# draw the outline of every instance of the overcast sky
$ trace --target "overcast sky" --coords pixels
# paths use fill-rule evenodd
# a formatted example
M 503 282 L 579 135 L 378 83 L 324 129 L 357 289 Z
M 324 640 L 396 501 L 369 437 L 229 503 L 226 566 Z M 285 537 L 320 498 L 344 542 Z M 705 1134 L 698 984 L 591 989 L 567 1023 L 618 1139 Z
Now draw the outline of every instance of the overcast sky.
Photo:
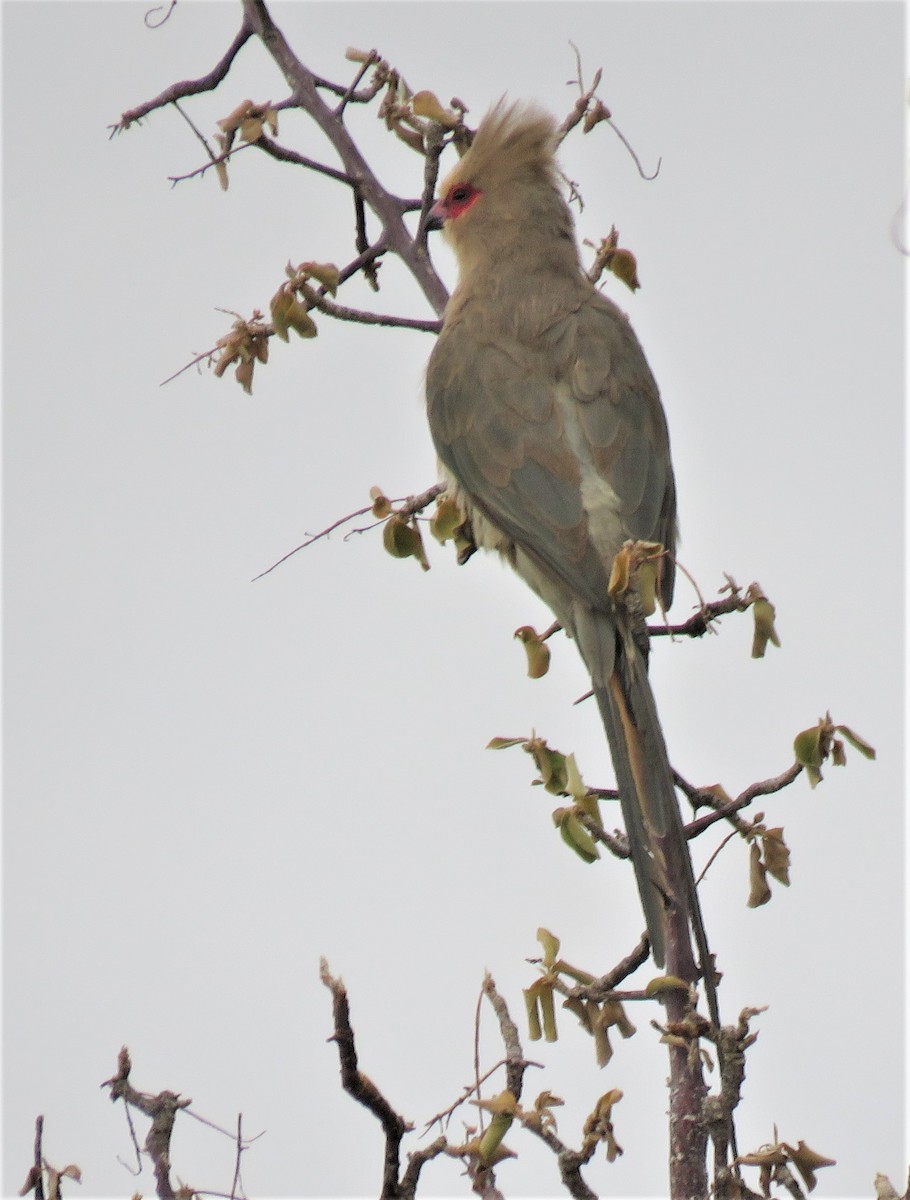
M 85 1196 L 153 1194 L 151 1173 L 134 1180 L 126 1121 L 98 1087 L 128 1043 L 137 1087 L 181 1091 L 213 1122 L 267 1133 L 244 1157 L 247 1192 L 259 1196 L 376 1194 L 382 1146 L 374 1121 L 341 1092 L 319 955 L 348 983 L 362 1067 L 419 1130 L 471 1081 L 475 995 L 488 968 L 520 1021 L 541 924 L 561 936 L 566 959 L 600 974 L 634 946 L 642 921 L 630 870 L 612 859 L 587 868 L 561 844 L 525 754 L 484 752 L 491 736 L 538 733 L 577 758 L 588 783 L 612 783 L 603 737 L 572 645 L 559 639 L 550 676 L 529 682 L 513 629 L 549 623 L 544 607 L 496 562 L 477 555 L 465 569 L 434 545 L 430 573 L 385 555 L 378 532 L 320 542 L 256 584 L 250 579 L 305 537 L 369 502 L 371 484 L 402 497 L 436 480 L 421 398 L 430 335 L 321 323 L 317 340 L 274 345 L 250 396 L 204 369 L 158 384 L 227 331 L 229 310 L 265 309 L 289 261 L 353 258 L 350 200 L 334 184 L 244 150 L 224 195 L 210 173 L 172 189 L 167 178 L 203 165 L 203 148 L 173 109 L 108 141 L 119 112 L 215 65 L 241 21 L 237 3 L 181 4 L 158 31 L 143 26 L 144 3 L 4 3 L 5 494 L 4 1195 L 17 1190 L 29 1166 L 35 1114 L 45 1113 L 47 1158 L 83 1167 Z M 829 710 L 879 748 L 875 764 L 853 753 L 812 792 L 805 780 L 760 805 L 792 849 L 792 885 L 759 910 L 746 909 L 748 848 L 736 838 L 709 870 L 703 893 L 726 1019 L 763 1004 L 738 1121 L 744 1151 L 780 1135 L 839 1160 L 819 1177 L 818 1196 L 870 1196 L 875 1172 L 906 1177 L 905 1009 L 903 264 L 892 232 L 904 189 L 904 27 L 898 3 L 274 4 L 275 18 L 313 71 L 347 82 L 346 46 L 377 47 L 415 88 L 463 98 L 474 122 L 501 93 L 568 112 L 578 45 L 587 78 L 603 66 L 602 97 L 655 180 L 647 182 L 607 127 L 565 142 L 561 163 L 585 196 L 578 235 L 597 240 L 614 225 L 639 258 L 642 291 L 606 288 L 629 313 L 663 391 L 678 478 L 682 562 L 710 598 L 729 571 L 742 586 L 757 578 L 777 607 L 782 648 L 752 662 L 750 618 L 725 619 L 716 637 L 655 647 L 653 677 L 674 766 L 696 784 L 722 783 L 731 794 L 790 765 L 793 736 Z M 600 1093 L 622 1087 L 614 1125 L 625 1156 L 589 1168 L 591 1186 L 611 1196 L 659 1196 L 666 1187 L 664 1052 L 648 1022 L 660 1012 L 635 1008 L 638 1033 L 598 1072 L 590 1040 L 564 1013 L 556 1046 L 529 1044 L 528 1098 L 545 1088 L 566 1098 L 559 1133 L 571 1144 Z M 283 100 L 287 88 L 258 44 L 248 45 L 218 93 L 185 104 L 205 134 L 243 98 Z M 193 1187 L 230 1191 L 233 1147 L 187 1121 L 173 1140 L 174 1172 Z M 368 113 L 351 114 L 357 137 L 394 191 L 417 194 L 422 164 Z M 509 1196 L 558 1192 L 553 1157 L 518 1132 L 498 1180 Z M 416 287 L 389 261 L 378 298 L 356 285 L 342 299 L 416 316 L 430 315 Z M 325 162 L 333 155 L 301 115 L 282 114 L 279 140 Z M 466 1194 L 457 1163 L 426 1168 L 425 1194 Z M 484 1017 L 483 1062 L 501 1056 L 494 1025 Z M 684 620 L 696 598 L 681 579 L 672 616 Z M 699 870 L 724 835 L 717 828 L 693 850 Z M 438 265 L 451 284 L 453 260 L 435 243 Z

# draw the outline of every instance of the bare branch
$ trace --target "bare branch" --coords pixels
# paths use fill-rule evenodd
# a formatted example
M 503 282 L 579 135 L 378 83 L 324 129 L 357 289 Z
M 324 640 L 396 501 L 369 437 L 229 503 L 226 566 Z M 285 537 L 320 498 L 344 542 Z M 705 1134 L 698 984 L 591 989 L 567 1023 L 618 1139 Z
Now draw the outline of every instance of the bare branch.
M 497 1016 L 506 1053 L 506 1082 L 516 1101 L 520 1100 L 526 1063 L 523 1054 L 517 1027 L 509 1014 L 505 1000 L 501 997 L 491 976 L 487 974 L 484 980 L 483 989 Z
M 231 1200 L 234 1200 L 237 1192 L 238 1186 L 242 1187 L 240 1178 L 241 1156 L 245 1146 L 242 1135 L 242 1114 L 238 1113 L 237 1120 L 235 1169 L 231 1187 Z
M 269 567 L 255 576 L 250 582 L 255 582 L 270 573 L 299 551 L 328 535 L 336 529 L 358 517 L 364 515 L 372 510 L 372 506 L 366 506 L 337 520 L 328 527 L 316 534 L 309 537 L 302 543 L 285 554 Z
M 110 1097 L 112 1101 L 123 1099 L 125 1103 L 138 1109 L 151 1119 L 151 1126 L 145 1140 L 145 1148 L 152 1161 L 156 1182 L 156 1193 L 160 1200 L 175 1200 L 175 1193 L 170 1180 L 170 1142 L 177 1113 L 191 1105 L 191 1100 L 166 1090 L 154 1095 L 139 1092 L 129 1081 L 131 1063 L 127 1049 L 123 1046 L 118 1057 L 118 1070 L 116 1075 L 100 1086 L 110 1088 Z
M 421 1170 L 426 1163 L 442 1153 L 454 1158 L 462 1157 L 460 1148 L 450 1146 L 444 1136 L 440 1136 L 433 1142 L 427 1146 L 410 1153 L 408 1165 L 401 1177 L 398 1195 L 398 1200 L 414 1200 Z
M 598 1200 L 597 1194 L 591 1190 L 581 1175 L 581 1167 L 591 1160 L 596 1150 L 597 1140 L 592 1138 L 586 1148 L 581 1152 L 573 1150 L 566 1146 L 553 1129 L 541 1123 L 534 1113 L 521 1113 L 518 1118 L 525 1129 L 533 1133 L 545 1143 L 555 1154 L 562 1181 L 570 1195 L 577 1200 Z
M 703 603 L 696 612 L 683 623 L 676 625 L 648 625 L 648 633 L 650 637 L 665 636 L 686 636 L 699 637 L 710 630 L 712 623 L 721 616 L 729 613 L 746 611 L 753 601 L 745 599 L 736 592 L 720 600 Z
M 371 50 L 359 69 L 350 85 L 344 92 L 334 112 L 337 117 L 341 117 L 345 108 L 355 94 L 357 86 L 363 78 L 369 68 L 380 61 L 380 56 L 376 50 Z M 382 85 L 380 81 L 370 98 L 376 95 Z
M 170 86 L 153 99 L 123 113 L 119 122 L 111 127 L 111 135 L 124 131 L 132 124 L 154 111 L 182 98 L 215 90 L 227 75 L 237 55 L 243 46 L 255 31 L 245 15 L 240 29 L 223 57 L 209 73 L 195 80 L 179 82 Z
M 332 994 L 335 1030 L 330 1040 L 335 1042 L 338 1048 L 342 1085 L 344 1090 L 373 1114 L 383 1127 L 386 1139 L 385 1146 L 381 1199 L 397 1197 L 401 1139 L 413 1126 L 395 1111 L 373 1082 L 359 1070 L 353 1030 L 350 1021 L 347 993 L 342 981 L 331 976 L 326 961 L 322 958 L 320 966 L 320 979 Z
M 263 134 L 252 144 L 276 160 L 298 165 L 352 187 L 357 187 L 356 180 L 343 171 L 318 162 L 283 146 Z
M 402 317 L 351 308 L 338 304 L 326 296 L 313 291 L 311 298 L 313 307 L 337 319 L 362 324 L 409 329 L 437 334 L 441 327 L 441 320 Z
M 684 827 L 686 837 L 690 839 L 697 836 L 716 822 L 727 818 L 748 805 L 759 796 L 773 794 L 792 784 L 803 770 L 802 764 L 794 763 L 790 768 L 775 777 L 754 783 L 745 789 L 733 800 L 705 816 L 692 821 Z M 705 798 L 700 802 L 716 804 L 718 800 L 710 793 L 697 793 Z
M 43 1151 L 42 1147 L 43 1135 L 44 1115 L 37 1115 L 35 1123 L 35 1130 L 33 1164 L 35 1182 L 34 1187 L 35 1200 L 44 1200 L 44 1192 L 42 1168 L 43 1164 Z

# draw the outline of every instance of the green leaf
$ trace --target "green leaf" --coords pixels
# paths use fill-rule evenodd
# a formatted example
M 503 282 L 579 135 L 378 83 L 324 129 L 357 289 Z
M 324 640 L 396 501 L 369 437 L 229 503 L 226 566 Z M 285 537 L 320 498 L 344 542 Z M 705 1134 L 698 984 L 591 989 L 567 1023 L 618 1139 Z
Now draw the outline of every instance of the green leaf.
M 848 727 L 844 725 L 838 725 L 834 728 L 842 734 L 845 739 L 856 749 L 868 759 L 872 760 L 876 760 L 876 750 L 870 744 Z
M 752 607 L 754 623 L 754 631 L 752 649 L 752 658 L 763 658 L 768 642 L 775 646 L 780 647 L 780 641 L 776 631 L 774 623 L 776 612 L 774 605 L 764 596 L 760 596 L 754 600 Z
M 509 748 L 519 745 L 524 745 L 527 739 L 523 737 L 512 738 L 504 737 L 495 737 L 490 740 L 486 747 L 487 749 L 498 750 Z
M 600 853 L 596 843 L 589 832 L 583 825 L 573 810 L 569 809 L 560 810 L 559 828 L 562 839 L 583 861 L 590 864 L 600 858 Z

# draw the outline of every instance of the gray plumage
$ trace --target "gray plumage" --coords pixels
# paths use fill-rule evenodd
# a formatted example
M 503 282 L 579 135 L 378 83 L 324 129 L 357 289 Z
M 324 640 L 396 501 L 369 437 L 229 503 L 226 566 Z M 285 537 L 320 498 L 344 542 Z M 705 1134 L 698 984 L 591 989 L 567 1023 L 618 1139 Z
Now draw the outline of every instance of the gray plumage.
M 441 186 L 436 211 L 459 260 L 459 278 L 427 369 L 427 403 L 430 428 L 446 477 L 472 521 L 478 544 L 500 551 L 544 600 L 577 644 L 591 676 L 613 758 L 630 847 L 655 960 L 664 964 L 664 904 L 687 901 L 672 897 L 668 883 L 686 852 L 671 773 L 633 617 L 608 596 L 613 559 L 627 539 L 661 542 L 668 551 L 660 587 L 665 607 L 672 601 L 677 506 L 666 422 L 654 379 L 626 316 L 590 283 L 580 266 L 571 214 L 560 192 L 554 154 L 555 127 L 551 117 L 532 109 L 499 105 L 483 120 L 471 147 Z

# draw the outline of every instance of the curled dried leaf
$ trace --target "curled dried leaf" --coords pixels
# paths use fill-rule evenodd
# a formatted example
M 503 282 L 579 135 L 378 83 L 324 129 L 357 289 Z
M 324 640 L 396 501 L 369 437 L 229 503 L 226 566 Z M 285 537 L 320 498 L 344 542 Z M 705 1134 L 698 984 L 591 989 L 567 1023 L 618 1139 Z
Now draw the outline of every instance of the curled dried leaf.
M 669 990 L 683 990 L 688 991 L 689 985 L 683 980 L 676 976 L 668 975 L 663 975 L 651 979 L 645 987 L 645 994 L 649 997 L 659 996 L 662 992 Z
M 589 1022 L 594 1041 L 596 1062 L 599 1068 L 606 1067 L 613 1056 L 613 1051 L 609 1036 L 609 1022 L 604 1022 L 602 1009 L 592 1000 L 587 1000 L 586 1004 Z
M 540 990 L 539 997 L 544 1036 L 546 1041 L 552 1043 L 558 1041 L 558 1034 L 555 1015 L 554 992 L 551 984 L 547 983 Z
M 550 661 L 550 651 L 546 643 L 542 641 L 534 628 L 530 626 L 523 626 L 515 631 L 514 637 L 522 642 L 526 651 L 527 661 L 527 673 L 529 677 L 534 679 L 543 677 L 548 672 Z
M 782 826 L 765 831 L 761 836 L 762 854 L 766 871 L 779 882 L 787 887 L 790 883 L 789 874 L 790 851 L 784 840 Z
M 514 738 L 502 737 L 493 737 L 485 748 L 489 749 L 498 750 L 525 744 L 527 739 L 523 737 Z
M 787 1143 L 782 1143 L 790 1158 L 802 1177 L 809 1191 L 814 1190 L 817 1182 L 815 1172 L 823 1167 L 836 1165 L 836 1160 L 819 1154 L 806 1145 L 801 1139 L 795 1149 Z
M 633 292 L 641 287 L 637 272 L 637 260 L 635 256 L 629 249 L 617 248 L 610 255 L 605 264 L 606 268 L 625 284 Z
M 554 935 L 544 927 L 539 927 L 536 934 L 536 938 L 541 944 L 543 951 L 543 961 L 545 966 L 550 967 L 555 963 L 559 954 L 560 944 L 560 939 Z
M 542 1027 L 539 1003 L 539 994 L 537 986 L 533 985 L 523 990 L 523 995 L 525 1003 L 528 1023 L 528 1036 L 531 1041 L 539 1041 L 542 1037 Z
M 454 497 L 444 494 L 437 499 L 436 509 L 430 523 L 431 534 L 442 544 L 455 537 L 458 531 L 464 522 L 464 515 Z
M 582 823 L 573 809 L 557 809 L 554 813 L 554 820 L 558 827 L 563 841 L 585 862 L 590 864 L 600 858 L 599 848 L 591 835 Z
M 235 377 L 248 395 L 252 395 L 252 383 L 255 359 L 251 358 L 242 358 L 235 370 Z
M 455 128 L 459 122 L 459 118 L 457 114 L 447 111 L 442 105 L 434 93 L 430 91 L 424 90 L 414 94 L 411 101 L 412 110 L 415 115 L 434 121 L 449 129 Z
M 42 1176 L 40 1168 L 34 1164 L 28 1171 L 25 1181 L 17 1194 L 22 1198 L 42 1184 Z
M 566 794 L 568 778 L 565 755 L 549 747 L 544 739 L 533 737 L 524 743 L 524 748 L 534 759 L 540 774 L 541 782 L 547 791 L 555 795 Z
M 753 908 L 766 904 L 771 898 L 771 892 L 766 880 L 766 869 L 761 857 L 761 851 L 758 843 L 753 842 L 750 847 L 750 890 L 747 902 L 748 907 Z
M 856 749 L 867 758 L 874 761 L 876 757 L 876 749 L 846 725 L 840 724 L 834 728 Z
M 388 498 L 378 486 L 372 486 L 369 493 L 373 503 L 371 510 L 373 516 L 379 519 L 384 519 L 390 515 L 392 511 L 392 505 Z
M 794 751 L 796 760 L 805 770 L 812 789 L 823 779 L 820 768 L 825 756 L 823 744 L 823 721 L 816 726 L 805 730 L 799 733 L 794 740 Z
M 263 129 L 263 121 L 261 117 L 257 116 L 248 116 L 240 123 L 239 132 L 241 139 L 247 142 L 255 142 L 259 140 L 262 135 Z
M 226 117 L 221 119 L 216 122 L 219 127 L 224 133 L 229 134 L 234 132 L 238 129 L 254 107 L 252 99 L 245 99 L 239 104 Z
M 776 613 L 774 605 L 763 595 L 759 595 L 753 602 L 752 609 L 754 624 L 754 630 L 752 648 L 752 658 L 759 658 L 764 657 L 766 648 L 769 642 L 778 648 L 781 644 L 774 624 Z
M 306 277 L 315 279 L 332 295 L 336 295 L 340 280 L 340 269 L 332 263 L 306 262 L 301 264 L 299 269 Z
M 601 100 L 595 97 L 589 105 L 587 109 L 583 123 L 583 132 L 587 133 L 597 125 L 602 122 L 610 119 L 612 115 L 609 109 L 605 106 Z
M 393 513 L 386 521 L 383 530 L 383 544 L 389 554 L 397 558 L 416 557 L 423 570 L 429 570 L 429 564 L 426 558 L 421 535 L 418 526 Z

